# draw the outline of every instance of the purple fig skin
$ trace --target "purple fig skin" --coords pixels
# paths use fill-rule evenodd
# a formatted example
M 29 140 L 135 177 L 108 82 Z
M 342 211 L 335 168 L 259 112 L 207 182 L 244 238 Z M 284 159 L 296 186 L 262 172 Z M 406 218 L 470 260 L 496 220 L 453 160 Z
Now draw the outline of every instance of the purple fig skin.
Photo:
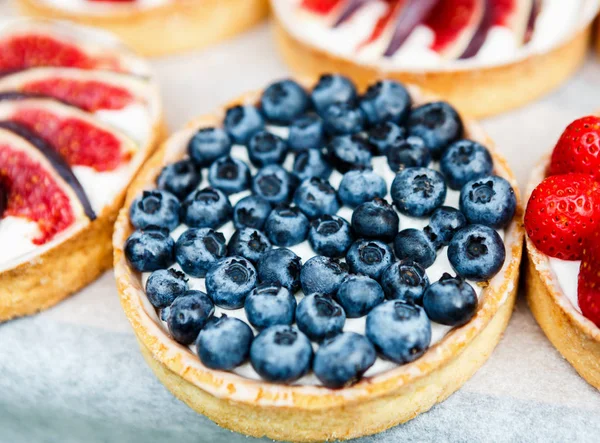
M 8 204 L 8 191 L 4 185 L 4 183 L 0 182 L 0 217 L 1 219 L 3 215 L 7 208 Z
M 528 43 L 534 35 L 536 21 L 541 9 L 541 0 L 533 0 L 527 24 L 527 28 L 525 34 L 524 43 Z
M 359 9 L 363 6 L 372 1 L 373 0 L 349 0 L 346 4 L 340 15 L 336 21 L 333 27 L 338 27 L 346 21 Z
M 74 174 L 71 168 L 60 154 L 55 151 L 42 139 L 22 125 L 9 121 L 0 121 L 0 128 L 7 130 L 28 141 L 30 145 L 34 147 L 44 155 L 53 167 L 55 172 L 71 187 L 79 200 L 87 217 L 92 221 L 96 219 L 96 215 L 87 196 L 80 183 Z
M 27 93 L 16 91 L 8 91 L 0 93 L 0 102 L 5 101 L 18 101 L 32 99 L 41 99 L 52 100 L 60 103 L 64 105 L 72 107 L 78 109 L 83 109 L 65 101 L 56 98 L 51 96 L 41 94 L 31 93 Z
M 492 8 L 492 4 L 493 0 L 484 0 L 484 7 L 483 16 L 479 25 L 463 54 L 458 59 L 467 59 L 476 56 L 485 42 L 489 31 L 492 26 L 493 21 Z
M 395 27 L 392 38 L 384 54 L 385 57 L 390 57 L 394 55 L 418 25 L 424 22 L 439 1 L 440 0 L 408 0 L 396 20 Z

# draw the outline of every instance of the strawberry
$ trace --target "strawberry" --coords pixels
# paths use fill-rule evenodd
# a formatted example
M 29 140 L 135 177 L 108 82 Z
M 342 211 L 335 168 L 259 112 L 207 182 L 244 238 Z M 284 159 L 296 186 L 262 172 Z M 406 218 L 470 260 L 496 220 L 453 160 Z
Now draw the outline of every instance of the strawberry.
M 595 116 L 588 116 L 580 119 L 576 120 L 567 127 L 559 139 L 553 152 L 549 171 L 549 175 L 557 175 L 571 173 L 583 173 L 592 175 L 596 178 L 600 178 L 600 118 Z
M 549 256 L 567 260 L 580 260 L 582 255 L 584 240 L 591 236 L 599 227 L 600 217 L 600 184 L 587 174 L 568 174 L 548 177 L 536 187 L 528 203 L 525 216 L 525 226 L 528 236 L 539 250 Z
M 600 232 L 597 231 L 585 242 L 579 274 L 578 281 L 578 302 L 583 315 L 594 323 L 600 328 Z

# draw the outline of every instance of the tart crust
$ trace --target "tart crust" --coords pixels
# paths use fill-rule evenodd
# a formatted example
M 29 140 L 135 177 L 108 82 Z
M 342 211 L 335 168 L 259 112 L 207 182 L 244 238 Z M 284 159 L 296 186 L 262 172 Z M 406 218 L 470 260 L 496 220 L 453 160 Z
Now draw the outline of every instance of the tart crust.
M 216 113 L 196 119 L 184 130 L 172 136 L 144 167 L 130 188 L 126 202 L 115 225 L 114 243 L 115 274 L 123 308 L 132 325 L 144 357 L 157 376 L 174 395 L 221 426 L 250 436 L 306 442 L 354 438 L 379 432 L 409 420 L 446 398 L 464 384 L 487 359 L 498 342 L 508 323 L 515 301 L 522 249 L 522 209 L 520 203 L 513 221 L 506 231 L 507 259 L 502 270 L 482 293 L 481 302 L 476 316 L 466 325 L 452 331 L 440 342 L 433 346 L 418 360 L 363 380 L 351 387 L 334 391 L 320 386 L 288 386 L 247 379 L 235 374 L 207 369 L 187 348 L 175 342 L 164 332 L 154 309 L 147 300 L 139 275 L 128 264 L 123 251 L 124 243 L 133 230 L 128 218 L 128 207 L 141 190 L 150 187 L 163 166 L 184 156 L 186 139 L 199 127 L 220 124 L 224 113 L 224 108 Z M 494 152 L 496 172 L 508 179 L 517 191 L 515 179 L 503 158 Z M 491 142 L 478 126 L 466 120 L 467 135 L 491 147 Z M 416 102 L 432 101 L 434 97 L 427 97 L 417 88 L 410 87 L 411 95 Z M 256 103 L 260 93 L 250 93 L 229 104 Z
M 225 39 L 248 29 L 266 18 L 268 11 L 268 0 L 175 0 L 153 8 L 138 10 L 133 6 L 113 13 L 101 14 L 75 12 L 54 7 L 39 0 L 16 0 L 22 13 L 31 16 L 73 21 L 84 25 L 103 28 L 116 34 L 128 45 L 141 54 L 147 56 L 157 56 L 201 48 Z
M 590 41 L 591 23 L 577 32 L 570 38 L 547 52 L 534 54 L 515 62 L 495 66 L 467 69 L 428 70 L 418 71 L 384 70 L 375 65 L 358 63 L 348 58 L 340 57 L 300 41 L 285 29 L 281 21 L 274 14 L 274 33 L 276 42 L 282 57 L 292 70 L 299 75 L 315 77 L 328 72 L 338 72 L 350 77 L 363 88 L 378 78 L 387 78 L 421 86 L 447 100 L 465 113 L 474 117 L 484 117 L 504 112 L 524 105 L 535 100 L 556 88 L 573 75 L 584 62 Z
M 528 260 L 526 268 L 526 291 L 528 303 L 536 320 L 550 341 L 562 355 L 588 383 L 600 390 L 600 329 L 576 310 L 561 289 L 553 272 L 549 266 L 548 257 L 534 246 L 526 235 L 526 244 Z M 532 173 L 528 187 L 528 198 L 536 186 L 544 179 L 546 170 L 550 159 L 546 158 Z

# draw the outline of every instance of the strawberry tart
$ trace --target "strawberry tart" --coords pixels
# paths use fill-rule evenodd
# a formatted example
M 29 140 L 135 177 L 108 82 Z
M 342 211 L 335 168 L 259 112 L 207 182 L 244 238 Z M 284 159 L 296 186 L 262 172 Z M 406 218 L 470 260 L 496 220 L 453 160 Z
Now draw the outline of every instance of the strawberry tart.
M 600 390 L 600 186 L 598 182 L 600 167 L 600 118 L 592 115 L 575 121 L 569 125 L 561 136 L 550 158 L 545 160 L 533 171 L 529 188 L 530 196 L 525 215 L 525 226 L 527 233 L 528 268 L 527 297 L 534 316 L 551 342 L 586 381 Z
M 591 24 L 599 9 L 599 0 L 283 0 L 271 0 L 277 41 L 284 60 L 299 74 L 313 76 L 323 72 L 336 71 L 346 74 L 362 85 L 383 77 L 417 84 L 447 99 L 467 114 L 479 117 L 499 113 L 528 103 L 555 88 L 572 75 L 583 61 L 589 44 Z
M 132 185 L 114 230 L 115 270 L 122 306 L 134 329 L 146 362 L 174 395 L 221 426 L 252 436 L 305 442 L 354 438 L 373 434 L 414 418 L 459 389 L 489 357 L 506 327 L 514 306 L 522 247 L 521 210 L 514 176 L 478 125 L 462 117 L 451 105 L 392 80 L 378 81 L 362 92 L 346 77 L 328 73 L 312 85 L 288 79 L 275 82 L 262 91 L 247 94 L 225 108 L 195 120 L 188 127 L 174 134 L 143 168 Z
M 157 56 L 205 47 L 244 31 L 266 18 L 268 11 L 268 0 L 16 0 L 21 11 L 29 16 L 73 21 L 84 25 L 102 28 L 116 34 L 127 44 L 141 54 L 147 56 Z
M 111 236 L 113 224 L 131 178 L 158 143 L 162 130 L 161 108 L 157 86 L 153 82 L 147 65 L 110 36 L 85 29 L 51 22 L 26 20 L 0 25 L 0 241 L 3 246 L 0 252 L 0 321 L 34 313 L 55 304 L 92 281 L 111 266 Z

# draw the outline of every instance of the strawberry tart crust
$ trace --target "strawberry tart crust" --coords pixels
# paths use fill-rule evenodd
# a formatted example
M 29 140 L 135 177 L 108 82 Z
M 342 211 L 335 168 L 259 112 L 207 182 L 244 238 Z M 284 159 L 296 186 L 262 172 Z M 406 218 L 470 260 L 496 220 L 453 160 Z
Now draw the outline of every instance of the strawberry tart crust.
M 294 72 L 307 76 L 316 76 L 324 72 L 341 72 L 363 86 L 377 78 L 390 78 L 421 86 L 448 100 L 468 115 L 483 117 L 501 113 L 533 101 L 554 89 L 570 77 L 583 63 L 589 45 L 592 22 L 600 7 L 596 0 L 579 0 L 567 2 L 560 0 L 518 0 L 497 3 L 493 0 L 435 0 L 431 1 L 393 0 L 271 0 L 274 18 L 274 33 L 281 55 Z M 450 13 L 467 8 L 470 19 L 447 17 Z M 460 29 L 454 29 L 450 23 L 461 23 Z
M 115 274 L 123 308 L 133 327 L 144 357 L 157 376 L 174 395 L 221 426 L 250 436 L 306 442 L 354 438 L 379 432 L 412 419 L 445 399 L 462 386 L 485 362 L 500 339 L 509 321 L 515 303 L 522 248 L 522 210 L 519 203 L 513 220 L 505 230 L 506 260 L 502 269 L 482 292 L 479 308 L 471 321 L 449 333 L 416 361 L 364 379 L 353 386 L 335 390 L 316 385 L 279 385 L 247 378 L 237 374 L 209 369 L 186 347 L 179 344 L 166 332 L 157 313 L 146 296 L 141 277 L 128 263 L 124 249 L 125 242 L 133 231 L 129 218 L 129 206 L 142 190 L 151 189 L 157 176 L 165 165 L 183 158 L 188 139 L 198 128 L 219 125 L 225 113 L 225 108 L 215 113 L 198 118 L 181 131 L 173 135 L 149 161 L 138 175 L 130 188 L 126 202 L 115 225 L 114 242 Z M 465 120 L 465 136 L 492 148 L 492 143 L 478 125 Z M 516 182 L 504 159 L 492 149 L 496 174 L 505 178 L 517 189 Z M 418 88 L 411 86 L 410 91 L 414 103 L 420 104 L 433 100 Z M 257 104 L 260 93 L 249 93 L 228 105 Z
M 35 313 L 51 306 L 90 283 L 112 265 L 111 237 L 114 221 L 125 197 L 126 189 L 135 172 L 154 150 L 164 133 L 159 93 L 145 62 L 127 50 L 113 37 L 83 28 L 47 21 L 26 20 L 8 23 L 0 27 L 0 127 L 0 193 L 2 197 L 0 220 L 0 236 L 4 245 L 0 258 L 0 322 Z
M 265 19 L 268 12 L 267 0 L 99 0 L 71 0 L 62 2 L 57 0 L 17 0 L 20 10 L 28 16 L 72 21 L 84 25 L 102 28 L 116 34 L 128 45 L 144 56 L 158 56 L 201 48 L 231 37 L 248 29 Z

